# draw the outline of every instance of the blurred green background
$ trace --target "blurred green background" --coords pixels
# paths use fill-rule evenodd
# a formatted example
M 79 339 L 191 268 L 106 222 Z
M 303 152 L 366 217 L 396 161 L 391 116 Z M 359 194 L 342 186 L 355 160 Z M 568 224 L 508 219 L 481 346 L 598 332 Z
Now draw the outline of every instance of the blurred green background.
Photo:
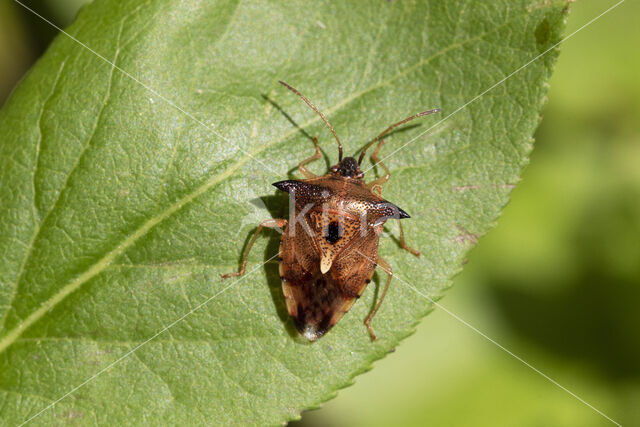
M 480 240 L 479 246 L 470 253 L 468 264 L 441 302 L 444 307 L 516 354 L 572 392 L 623 425 L 640 425 L 640 47 L 640 2 L 629 0 L 563 44 L 530 163 L 495 229 Z M 358 425 L 587 426 L 612 425 L 605 418 L 519 361 L 446 312 L 438 308 L 419 325 L 417 332 L 392 353 L 321 409 L 304 413 L 300 425 Z M 4 102 L 11 89 L 46 48 L 57 31 L 10 0 L 0 0 L 0 103 Z M 83 0 L 50 0 L 27 2 L 42 15 L 63 27 L 70 23 Z M 616 2 L 582 0 L 572 4 L 566 35 L 573 32 Z

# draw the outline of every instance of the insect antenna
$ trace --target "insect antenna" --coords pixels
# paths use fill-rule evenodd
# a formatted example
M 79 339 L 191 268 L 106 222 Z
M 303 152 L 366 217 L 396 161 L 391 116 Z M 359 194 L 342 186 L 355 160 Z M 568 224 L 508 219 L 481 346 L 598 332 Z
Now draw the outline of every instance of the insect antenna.
M 303 95 L 299 91 L 283 81 L 279 81 L 280 85 L 281 84 L 297 95 L 310 107 L 319 115 L 326 125 L 330 130 L 336 140 L 338 145 L 339 155 L 339 161 L 342 161 L 343 154 L 343 150 L 342 145 L 333 127 L 328 121 L 322 112 L 308 99 Z
M 366 145 L 359 156 L 358 165 L 360 165 L 364 158 L 367 149 L 371 147 L 374 143 L 378 141 L 385 135 L 390 131 L 396 127 L 406 123 L 416 118 L 428 115 L 434 113 L 438 112 L 441 110 L 438 108 L 434 109 L 421 112 L 406 118 L 398 122 L 393 124 L 387 128 L 375 138 Z

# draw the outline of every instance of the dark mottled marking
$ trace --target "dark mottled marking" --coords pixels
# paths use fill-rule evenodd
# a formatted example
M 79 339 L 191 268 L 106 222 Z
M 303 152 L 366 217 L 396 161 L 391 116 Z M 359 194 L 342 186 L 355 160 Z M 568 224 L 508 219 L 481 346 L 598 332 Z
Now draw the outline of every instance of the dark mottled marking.
M 333 313 L 329 312 L 324 316 L 318 325 L 317 330 L 318 337 L 322 336 L 323 335 L 327 332 L 331 325 L 331 319 L 333 315 Z
M 338 222 L 334 221 L 330 223 L 329 223 L 327 231 L 325 238 L 329 243 L 334 244 L 341 239 L 340 233 L 340 228 Z
M 342 290 L 333 283 L 329 282 L 325 276 L 317 276 L 315 279 L 298 283 L 300 295 L 296 305 L 296 315 L 294 319 L 295 325 L 299 332 L 303 334 L 308 338 L 314 340 L 319 338 L 325 334 L 333 325 L 332 321 L 338 307 L 334 305 L 339 299 L 342 294 Z
M 296 327 L 298 331 L 302 333 L 305 329 L 306 325 L 306 314 L 304 308 L 301 303 L 297 303 L 297 314 L 295 318 L 293 319 Z
M 371 282 L 371 279 L 367 279 L 366 278 L 365 283 L 367 283 L 367 284 Z

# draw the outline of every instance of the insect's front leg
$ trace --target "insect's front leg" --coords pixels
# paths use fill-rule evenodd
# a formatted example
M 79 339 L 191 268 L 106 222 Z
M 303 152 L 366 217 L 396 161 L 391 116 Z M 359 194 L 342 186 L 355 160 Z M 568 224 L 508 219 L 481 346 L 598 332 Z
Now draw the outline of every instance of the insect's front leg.
M 364 322 L 369 332 L 372 341 L 375 341 L 377 338 L 373 329 L 371 325 L 371 321 L 379 309 L 385 297 L 389 287 L 393 274 L 391 266 L 382 258 L 379 255 L 377 258 L 377 265 L 381 267 L 387 274 L 387 280 L 382 292 L 378 299 L 378 301 L 373 309 L 367 317 Z
M 378 164 L 385 172 L 385 174 L 378 178 L 368 183 L 367 182 L 367 187 L 372 191 L 377 188 L 379 194 L 381 195 L 381 186 L 389 180 L 390 176 L 390 171 L 383 162 L 379 160 L 378 154 L 385 141 L 381 139 L 375 149 L 371 156 L 371 160 L 374 165 Z
M 259 234 L 265 227 L 274 228 L 280 228 L 284 227 L 287 223 L 287 219 L 269 219 L 261 222 L 252 237 L 248 244 L 243 256 L 240 269 L 236 272 L 224 274 L 221 275 L 223 279 L 230 277 L 240 276 L 245 273 L 248 256 Z
M 315 148 L 315 154 L 312 156 L 302 161 L 298 165 L 298 169 L 306 179 L 316 178 L 317 176 L 307 169 L 304 165 L 305 165 L 313 161 L 321 158 L 322 156 L 319 146 L 318 141 L 316 136 L 312 138 Z

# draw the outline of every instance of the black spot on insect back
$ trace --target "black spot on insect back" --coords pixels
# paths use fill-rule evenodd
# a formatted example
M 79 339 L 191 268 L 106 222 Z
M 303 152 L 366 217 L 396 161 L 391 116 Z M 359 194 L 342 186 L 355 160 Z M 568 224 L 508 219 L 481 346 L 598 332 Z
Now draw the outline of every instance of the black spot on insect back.
M 327 233 L 325 236 L 325 238 L 329 243 L 334 244 L 341 238 L 340 233 L 340 228 L 338 222 L 334 221 L 329 224 L 327 229 Z

